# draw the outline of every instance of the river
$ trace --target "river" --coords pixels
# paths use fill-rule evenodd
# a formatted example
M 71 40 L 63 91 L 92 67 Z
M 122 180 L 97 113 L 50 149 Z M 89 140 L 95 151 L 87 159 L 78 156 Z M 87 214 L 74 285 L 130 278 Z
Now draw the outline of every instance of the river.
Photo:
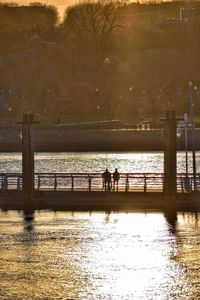
M 37 300 L 41 299 L 112 300 L 136 300 L 140 299 L 149 300 L 173 300 L 198 300 L 200 293 L 200 212 L 179 212 L 171 218 L 162 212 L 154 211 L 131 211 L 127 213 L 115 212 L 108 214 L 104 212 L 66 212 L 36 211 L 32 216 L 16 211 L 0 211 L 0 300 L 20 299 Z M 36 171 L 51 172 L 77 172 L 102 171 L 107 167 L 112 171 L 117 166 L 121 172 L 163 172 L 163 152 L 152 153 L 39 153 L 35 155 L 35 163 Z M 0 153 L 1 172 L 21 172 L 21 154 Z M 181 151 L 178 155 L 178 170 L 184 172 L 185 155 Z M 197 165 L 199 173 L 200 152 L 197 152 Z M 189 164 L 191 170 L 191 152 L 190 154 Z
M 175 299 L 180 300 L 199 299 L 200 287 L 200 214 L 185 213 L 185 214 L 178 213 L 176 224 L 170 224 L 162 213 L 143 212 L 115 213 L 108 215 L 103 212 L 88 213 L 50 212 L 37 212 L 33 221 L 25 221 L 22 213 L 10 211 L 12 212 L 0 212 L 0 299 L 28 299 L 33 300 L 38 299 L 86 299 L 119 300 L 158 299 L 166 300 Z
M 72 173 L 95 172 L 103 172 L 107 168 L 111 171 L 118 167 L 119 172 L 126 173 L 159 173 L 163 172 L 163 152 L 118 152 L 114 153 L 98 152 L 65 152 L 61 153 L 55 152 L 57 153 L 35 153 L 35 172 L 67 172 Z M 2 173 L 6 172 L 15 173 L 21 172 L 21 153 L 0 153 L 0 172 Z M 177 152 L 177 173 L 185 172 L 185 152 Z M 200 173 L 200 150 L 196 154 L 196 162 L 197 172 Z M 189 172 L 192 172 L 192 153 L 189 151 L 188 158 Z

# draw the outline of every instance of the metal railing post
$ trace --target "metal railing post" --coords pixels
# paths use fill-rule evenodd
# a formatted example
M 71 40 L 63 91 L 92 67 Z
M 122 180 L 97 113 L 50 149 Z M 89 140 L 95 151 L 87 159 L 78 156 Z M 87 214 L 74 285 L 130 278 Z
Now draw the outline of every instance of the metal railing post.
M 18 176 L 17 179 L 17 190 L 20 190 L 20 176 Z
M 38 173 L 38 182 L 37 187 L 39 191 L 41 184 L 40 175 Z
M 74 191 L 74 178 L 71 174 L 71 191 Z
M 145 194 L 147 190 L 147 179 L 145 175 L 144 176 L 144 190 Z
M 92 179 L 90 176 L 88 179 L 88 183 L 89 187 L 88 185 L 88 190 L 91 191 L 91 187 Z
M 126 179 L 125 188 L 125 192 L 128 192 L 129 189 L 129 185 L 128 174 L 126 174 Z
M 57 177 L 55 173 L 54 178 L 54 191 L 56 191 L 57 187 Z

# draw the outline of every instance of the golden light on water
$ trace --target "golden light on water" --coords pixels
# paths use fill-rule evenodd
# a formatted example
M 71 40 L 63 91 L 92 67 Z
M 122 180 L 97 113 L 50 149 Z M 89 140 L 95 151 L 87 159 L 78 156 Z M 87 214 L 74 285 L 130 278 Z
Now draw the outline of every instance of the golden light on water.
M 141 213 L 136 214 L 122 214 L 112 215 L 106 225 L 108 231 L 113 233 L 105 236 L 96 247 L 89 247 L 87 251 L 87 256 L 91 258 L 89 265 L 87 258 L 85 267 L 89 273 L 92 273 L 92 278 L 100 278 L 106 268 L 106 285 L 101 286 L 101 292 L 105 294 L 109 294 L 111 285 L 116 294 L 121 295 L 126 291 L 126 295 L 133 294 L 134 290 L 134 299 L 138 299 L 150 289 L 152 285 L 161 286 L 167 281 L 166 275 L 168 271 L 169 276 L 173 276 L 176 271 L 173 265 L 169 275 L 168 265 L 171 256 L 176 254 L 176 247 L 174 243 L 174 239 L 168 244 L 169 237 L 166 233 L 168 229 L 162 214 L 149 214 L 145 216 Z M 162 235 L 165 231 L 165 236 Z M 96 266 L 94 269 L 94 263 Z
M 6 213 L 0 212 L 0 289 L 6 299 L 69 299 L 109 299 L 125 300 L 152 299 L 173 300 L 198 299 L 200 278 L 199 270 L 200 266 L 200 231 L 199 214 L 190 213 L 178 214 L 176 223 L 160 212 L 145 212 L 113 213 L 107 214 L 103 212 L 89 213 L 49 212 L 36 212 L 32 222 L 24 220 L 23 213 L 11 212 Z M 121 172 L 147 172 L 151 170 L 158 171 L 158 164 L 162 169 L 163 153 L 97 153 L 61 153 L 57 154 L 51 153 L 36 153 L 35 158 L 35 165 L 37 172 L 42 170 L 60 172 L 65 172 L 69 169 L 73 172 L 77 172 L 78 167 L 81 172 L 100 171 L 107 167 L 112 171 L 117 166 Z M 17 154 L 2 154 L 2 170 L 8 170 L 12 172 L 20 172 L 21 156 Z M 184 170 L 184 153 L 178 153 L 178 170 Z M 77 159 L 79 163 L 77 167 Z
M 200 263 L 198 238 L 200 234 L 199 217 L 195 217 L 191 214 L 178 215 L 176 228 L 169 224 L 162 213 L 115 213 L 107 214 L 103 212 L 89 213 L 61 213 L 45 212 L 35 213 L 34 221 L 23 221 L 23 215 L 12 212 L 6 214 L 1 212 L 0 215 L 1 219 L 0 234 L 1 238 L 0 247 L 0 269 L 2 281 L 0 287 L 4 292 L 5 299 L 12 299 L 16 296 L 20 299 L 69 299 L 158 299 L 193 299 L 198 293 L 198 285 L 200 281 L 198 269 Z

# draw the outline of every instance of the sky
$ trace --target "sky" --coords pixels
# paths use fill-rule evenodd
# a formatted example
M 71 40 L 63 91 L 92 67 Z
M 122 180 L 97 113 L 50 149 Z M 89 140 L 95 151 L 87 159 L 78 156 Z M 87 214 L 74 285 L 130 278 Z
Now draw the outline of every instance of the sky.
M 12 0 L 2 1 L 0 0 L 0 3 L 8 2 L 12 2 L 17 3 L 22 5 L 26 5 L 30 3 L 31 2 L 38 2 L 56 6 L 58 10 L 60 16 L 62 17 L 64 14 L 66 7 L 71 5 L 77 2 L 81 2 L 80 1 L 72 0 L 48 0 L 44 1 L 36 0 L 29 1 L 25 0 L 16 0 L 18 1 Z
M 76 3 L 81 1 L 79 0 L 44 0 L 30 0 L 0 0 L 0 3 L 10 2 L 17 3 L 22 5 L 26 5 L 30 3 L 31 2 L 37 2 L 44 3 L 50 5 L 56 6 L 58 10 L 60 17 L 62 18 L 64 14 L 66 7 Z M 130 2 L 134 1 L 135 0 L 130 0 Z M 141 2 L 145 2 L 145 0 L 144 0 Z

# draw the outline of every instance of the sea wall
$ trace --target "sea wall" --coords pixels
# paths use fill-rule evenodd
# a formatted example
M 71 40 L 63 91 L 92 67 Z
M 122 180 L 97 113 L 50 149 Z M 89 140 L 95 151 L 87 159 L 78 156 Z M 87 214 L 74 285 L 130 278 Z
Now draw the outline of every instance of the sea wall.
M 33 132 L 33 136 L 35 144 L 35 151 L 45 152 L 48 151 L 54 152 L 55 151 L 162 151 L 164 148 L 165 137 L 162 129 L 142 130 L 80 130 L 74 129 L 70 130 L 63 127 L 44 127 L 36 126 Z M 21 128 L 19 127 L 0 127 L 0 152 L 21 151 Z M 178 150 L 184 150 L 184 133 L 177 140 Z M 196 129 L 196 149 L 200 151 L 200 129 Z M 189 148 L 191 149 L 191 132 L 188 133 Z

